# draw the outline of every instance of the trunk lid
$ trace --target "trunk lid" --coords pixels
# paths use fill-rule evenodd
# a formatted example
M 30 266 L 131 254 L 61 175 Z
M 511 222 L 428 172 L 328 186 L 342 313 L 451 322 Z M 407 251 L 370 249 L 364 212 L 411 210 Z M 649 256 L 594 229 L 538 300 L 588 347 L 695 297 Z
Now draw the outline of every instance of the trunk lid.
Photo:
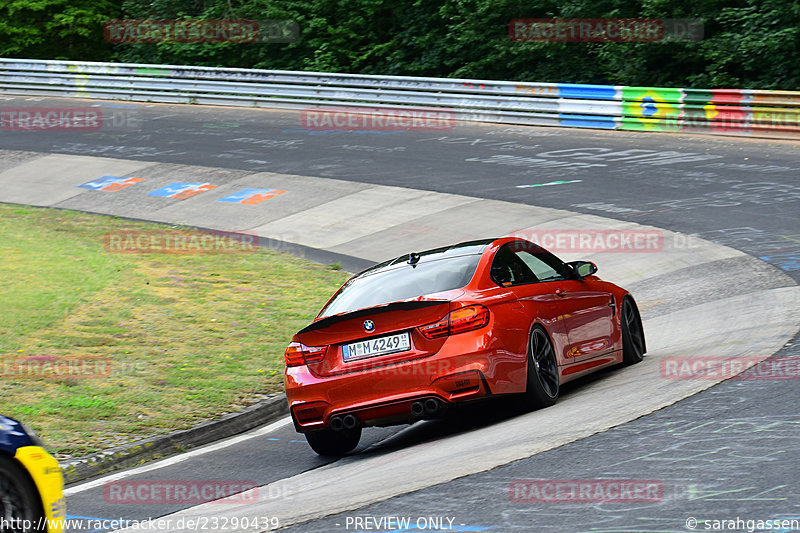
M 427 339 L 415 328 L 441 320 L 450 310 L 450 299 L 440 299 L 445 294 L 436 294 L 435 298 L 423 297 L 408 301 L 396 302 L 326 317 L 315 321 L 298 333 L 295 339 L 307 346 L 329 346 L 323 361 L 309 365 L 309 369 L 316 375 L 327 376 L 367 369 L 430 356 L 438 352 L 446 338 Z M 383 346 L 384 341 L 380 340 L 388 336 L 401 335 L 395 342 L 403 342 L 404 334 L 408 334 L 408 350 L 403 344 L 394 352 L 375 355 L 363 355 L 347 360 L 345 356 L 351 357 L 355 352 L 351 346 L 355 343 L 370 341 L 371 346 Z M 368 320 L 372 329 L 364 327 Z

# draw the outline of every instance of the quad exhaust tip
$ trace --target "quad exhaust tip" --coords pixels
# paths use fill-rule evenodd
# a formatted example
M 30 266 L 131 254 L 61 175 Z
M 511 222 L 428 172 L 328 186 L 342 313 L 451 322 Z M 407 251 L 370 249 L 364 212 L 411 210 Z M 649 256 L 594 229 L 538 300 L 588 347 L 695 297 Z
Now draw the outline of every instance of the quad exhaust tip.
M 416 418 L 422 418 L 433 417 L 441 413 L 445 409 L 445 404 L 441 401 L 435 398 L 425 399 L 414 401 L 411 406 L 411 414 Z M 329 426 L 331 430 L 336 431 L 351 430 L 361 426 L 362 422 L 356 415 L 348 413 L 348 414 L 334 416 L 330 419 Z
M 346 414 L 342 419 L 343 424 L 345 429 L 354 429 L 360 425 L 360 421 L 355 415 L 351 414 Z
M 344 424 L 341 416 L 336 416 L 331 419 L 330 424 L 330 428 L 334 431 L 340 431 L 344 429 Z
M 338 432 L 347 429 L 354 429 L 360 426 L 361 422 L 359 418 L 352 414 L 345 414 L 347 415 L 336 416 L 332 417 L 329 424 L 330 429 Z
M 415 417 L 431 417 L 436 415 L 443 411 L 445 406 L 440 400 L 433 398 L 428 398 L 423 400 L 419 400 L 412 403 L 411 408 L 411 414 Z
M 431 398 L 425 400 L 424 405 L 424 410 L 427 415 L 432 415 L 437 413 L 440 409 L 440 403 L 438 400 Z

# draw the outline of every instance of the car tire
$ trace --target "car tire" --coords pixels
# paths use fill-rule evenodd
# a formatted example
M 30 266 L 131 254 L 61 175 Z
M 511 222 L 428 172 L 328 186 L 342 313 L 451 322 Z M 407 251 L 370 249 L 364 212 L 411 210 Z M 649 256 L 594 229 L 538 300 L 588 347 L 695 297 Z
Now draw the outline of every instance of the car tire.
M 525 397 L 529 406 L 533 408 L 541 408 L 550 406 L 556 403 L 559 393 L 559 378 L 557 362 L 552 344 L 544 328 L 539 325 L 535 325 L 530 334 L 528 346 L 528 356 L 527 381 Z
M 306 440 L 311 447 L 318 455 L 325 456 L 342 456 L 356 448 L 360 440 L 362 431 L 360 427 L 350 429 L 344 429 L 340 431 L 335 431 L 326 429 L 305 433 Z
M 34 526 L 29 529 L 11 529 L 8 531 L 41 532 L 47 531 L 44 512 L 40 497 L 36 488 L 27 472 L 13 459 L 6 456 L 0 455 L 0 516 L 8 521 L 12 519 L 29 521 Z
M 621 311 L 621 322 L 623 353 L 623 365 L 631 365 L 642 361 L 646 348 L 644 333 L 640 315 L 637 307 L 631 298 L 627 297 L 623 300 Z

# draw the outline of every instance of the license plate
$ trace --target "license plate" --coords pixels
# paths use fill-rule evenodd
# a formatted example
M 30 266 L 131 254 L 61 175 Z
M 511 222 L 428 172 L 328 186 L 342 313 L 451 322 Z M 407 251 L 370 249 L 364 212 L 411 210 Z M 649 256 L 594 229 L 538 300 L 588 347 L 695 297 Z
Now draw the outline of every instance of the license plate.
M 343 360 L 346 362 L 366 358 L 392 353 L 410 350 L 410 337 L 408 332 L 399 334 L 381 337 L 344 345 L 342 347 Z

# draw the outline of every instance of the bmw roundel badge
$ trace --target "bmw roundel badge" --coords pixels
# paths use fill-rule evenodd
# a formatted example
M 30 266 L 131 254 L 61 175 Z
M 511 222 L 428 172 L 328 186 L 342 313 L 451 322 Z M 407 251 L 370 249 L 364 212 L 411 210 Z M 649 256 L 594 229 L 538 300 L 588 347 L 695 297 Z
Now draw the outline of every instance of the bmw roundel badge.
M 369 332 L 374 330 L 375 328 L 374 322 L 371 320 L 365 320 L 363 324 L 364 329 Z

